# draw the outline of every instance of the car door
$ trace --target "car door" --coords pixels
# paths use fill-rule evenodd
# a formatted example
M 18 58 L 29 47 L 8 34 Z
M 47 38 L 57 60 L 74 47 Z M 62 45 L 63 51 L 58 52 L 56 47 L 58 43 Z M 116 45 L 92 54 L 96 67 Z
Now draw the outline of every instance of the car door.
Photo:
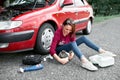
M 85 28 L 87 24 L 88 18 L 90 14 L 90 13 L 87 8 L 87 4 L 85 4 L 84 0 L 74 0 L 74 4 L 77 9 L 78 14 L 77 15 L 77 20 L 76 29 L 77 31 Z
M 62 26 L 62 24 L 67 18 L 72 18 L 73 20 L 76 20 L 77 19 L 77 15 L 79 14 L 77 13 L 77 8 L 74 6 L 74 4 L 67 4 L 67 5 L 65 5 L 60 8 L 59 11 L 54 15 L 55 16 L 57 17 L 57 20 L 59 18 L 59 22 L 61 23 Z M 65 0 L 62 0 L 60 1 L 60 5 L 64 4 L 64 2 Z M 67 1 L 67 0 L 66 0 Z
M 73 20 L 77 20 L 78 13 L 77 9 L 74 5 L 74 4 L 70 5 L 67 5 L 62 8 L 62 13 L 63 11 L 66 15 L 66 18 L 72 18 Z

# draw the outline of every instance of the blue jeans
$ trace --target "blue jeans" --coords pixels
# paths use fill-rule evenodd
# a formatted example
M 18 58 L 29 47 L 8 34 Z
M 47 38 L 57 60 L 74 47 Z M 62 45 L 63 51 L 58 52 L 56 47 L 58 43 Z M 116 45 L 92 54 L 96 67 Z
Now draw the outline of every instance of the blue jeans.
M 81 51 L 78 47 L 79 45 L 83 43 L 87 45 L 89 47 L 95 50 L 95 51 L 99 51 L 99 47 L 87 38 L 88 37 L 83 36 L 79 38 L 76 40 L 76 41 L 68 43 L 69 44 L 65 44 L 61 46 L 58 46 L 56 49 L 57 54 L 61 53 L 59 52 L 63 50 L 64 50 L 68 52 L 72 50 L 79 59 L 81 59 L 82 54 L 83 55 Z

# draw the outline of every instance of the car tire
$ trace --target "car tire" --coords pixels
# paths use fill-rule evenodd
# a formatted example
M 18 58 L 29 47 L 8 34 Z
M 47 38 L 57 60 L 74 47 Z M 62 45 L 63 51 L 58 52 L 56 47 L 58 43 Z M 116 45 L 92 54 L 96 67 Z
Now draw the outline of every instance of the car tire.
M 82 33 L 85 35 L 87 35 L 91 33 L 92 29 L 92 24 L 91 20 L 89 20 L 85 29 L 82 30 Z
M 50 46 L 53 38 L 54 37 L 54 33 L 55 31 L 52 25 L 48 23 L 44 23 L 40 28 L 40 30 L 39 30 L 37 39 L 35 49 L 36 52 L 42 55 L 45 55 L 49 53 Z

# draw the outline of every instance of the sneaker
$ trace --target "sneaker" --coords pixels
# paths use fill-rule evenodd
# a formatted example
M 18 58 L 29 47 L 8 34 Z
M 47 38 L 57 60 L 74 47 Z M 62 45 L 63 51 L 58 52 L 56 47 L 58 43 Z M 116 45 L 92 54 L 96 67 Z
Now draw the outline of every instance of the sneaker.
M 102 56 L 106 56 L 115 57 L 116 55 L 109 51 L 105 51 L 105 52 L 98 55 Z
M 93 71 L 97 71 L 99 69 L 97 67 L 92 64 L 92 63 L 88 61 L 89 62 L 82 63 L 82 67 L 88 70 Z

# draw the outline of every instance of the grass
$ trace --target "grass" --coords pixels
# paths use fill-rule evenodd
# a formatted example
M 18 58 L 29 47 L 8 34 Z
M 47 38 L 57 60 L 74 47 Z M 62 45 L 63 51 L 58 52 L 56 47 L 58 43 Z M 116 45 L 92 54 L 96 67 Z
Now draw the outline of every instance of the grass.
M 118 17 L 120 17 L 120 14 L 118 15 L 106 16 L 95 16 L 94 21 L 96 23 L 102 22 L 106 20 Z

